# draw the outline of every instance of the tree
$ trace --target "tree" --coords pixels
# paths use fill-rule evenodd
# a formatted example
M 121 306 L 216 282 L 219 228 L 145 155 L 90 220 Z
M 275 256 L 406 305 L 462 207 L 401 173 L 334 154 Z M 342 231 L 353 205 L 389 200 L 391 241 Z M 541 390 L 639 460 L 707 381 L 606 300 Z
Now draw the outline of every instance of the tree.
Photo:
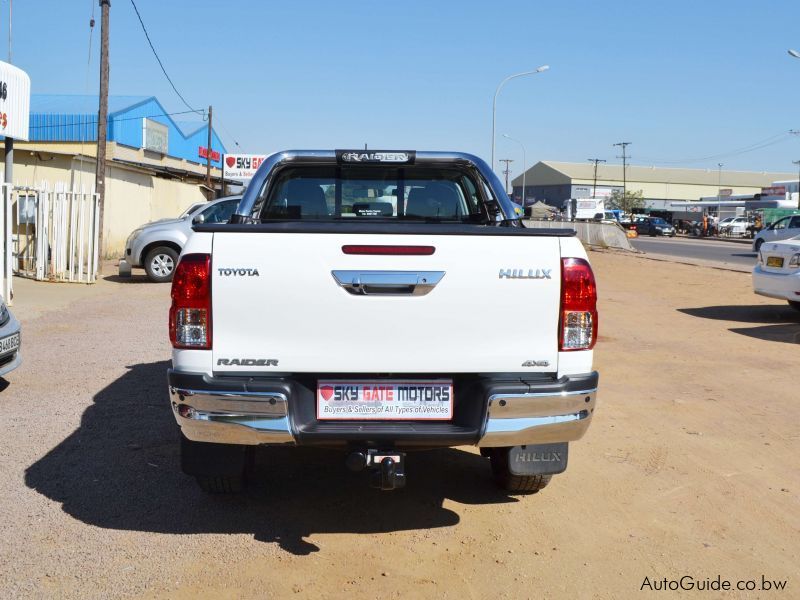
M 643 192 L 641 189 L 636 191 L 626 191 L 623 196 L 622 190 L 613 190 L 609 198 L 609 203 L 615 208 L 621 210 L 625 213 L 632 213 L 637 209 L 643 208 L 644 204 Z

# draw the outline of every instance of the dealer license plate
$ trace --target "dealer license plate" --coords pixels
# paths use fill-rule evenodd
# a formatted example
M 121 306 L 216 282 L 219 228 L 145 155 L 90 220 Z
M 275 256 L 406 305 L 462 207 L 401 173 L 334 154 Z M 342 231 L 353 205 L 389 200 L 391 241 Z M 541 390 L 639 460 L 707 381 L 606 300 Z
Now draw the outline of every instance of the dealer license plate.
M 776 267 L 780 268 L 783 267 L 784 259 L 781 257 L 771 256 L 767 258 L 767 266 L 772 267 Z
M 320 380 L 317 387 L 317 419 L 322 420 L 450 420 L 453 415 L 453 387 L 452 380 L 399 380 L 395 381 L 379 380 Z
M 0 339 L 0 355 L 2 355 L 13 352 L 19 349 L 20 343 L 20 334 L 18 333 L 13 334 L 13 335 Z

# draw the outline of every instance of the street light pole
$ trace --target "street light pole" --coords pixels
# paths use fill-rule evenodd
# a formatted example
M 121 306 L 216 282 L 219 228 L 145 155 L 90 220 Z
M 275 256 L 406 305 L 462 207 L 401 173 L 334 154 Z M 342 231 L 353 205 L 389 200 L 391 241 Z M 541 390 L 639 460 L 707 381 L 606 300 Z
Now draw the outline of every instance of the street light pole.
M 722 163 L 718 163 L 718 192 L 717 196 L 718 200 L 717 215 L 717 223 L 718 225 L 721 219 L 721 170 L 724 164 Z M 719 235 L 719 232 L 716 233 Z
M 526 152 L 524 144 L 520 141 L 512 137 L 507 134 L 503 134 L 503 138 L 504 137 L 519 144 L 522 150 L 523 155 L 522 172 L 523 170 L 522 181 L 522 200 L 521 204 L 523 208 L 523 210 L 526 205 Z
M 499 92 L 506 83 L 512 79 L 524 76 L 537 74 L 545 71 L 549 69 L 549 65 L 543 65 L 534 70 L 523 72 L 506 77 L 497 87 L 494 96 L 492 114 L 492 135 L 491 158 L 491 162 L 492 170 L 494 170 L 495 164 L 494 158 L 495 154 L 495 143 L 496 121 L 496 103 Z

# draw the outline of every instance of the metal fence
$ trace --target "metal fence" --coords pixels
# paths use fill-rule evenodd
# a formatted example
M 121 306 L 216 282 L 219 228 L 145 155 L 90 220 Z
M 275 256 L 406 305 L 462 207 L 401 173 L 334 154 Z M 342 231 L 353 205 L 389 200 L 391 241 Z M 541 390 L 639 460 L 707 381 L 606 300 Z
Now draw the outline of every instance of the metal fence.
M 626 231 L 619 225 L 611 223 L 603 223 L 580 221 L 571 222 L 567 221 L 525 220 L 526 226 L 538 228 L 559 229 L 569 229 L 574 230 L 581 241 L 590 246 L 608 247 L 634 251 L 634 249 L 628 240 Z
M 46 183 L 39 187 L 15 187 L 10 192 L 10 201 L 13 206 L 12 215 L 15 226 L 12 233 L 13 243 L 12 267 L 14 274 L 43 281 L 94 283 L 98 272 L 98 195 L 83 188 L 70 188 L 63 184 L 58 184 L 51 190 Z

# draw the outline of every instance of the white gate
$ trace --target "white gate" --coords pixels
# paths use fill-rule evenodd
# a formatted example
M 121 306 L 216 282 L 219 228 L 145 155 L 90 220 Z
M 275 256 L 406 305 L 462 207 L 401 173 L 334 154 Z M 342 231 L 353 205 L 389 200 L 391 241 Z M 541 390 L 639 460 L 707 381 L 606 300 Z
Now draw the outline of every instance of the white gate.
M 95 283 L 98 269 L 98 195 L 82 189 L 68 189 L 67 185 L 57 184 L 54 191 L 44 184 L 39 188 L 18 187 L 13 189 L 12 196 L 15 202 L 16 240 L 13 267 L 16 274 L 38 280 L 90 283 Z

